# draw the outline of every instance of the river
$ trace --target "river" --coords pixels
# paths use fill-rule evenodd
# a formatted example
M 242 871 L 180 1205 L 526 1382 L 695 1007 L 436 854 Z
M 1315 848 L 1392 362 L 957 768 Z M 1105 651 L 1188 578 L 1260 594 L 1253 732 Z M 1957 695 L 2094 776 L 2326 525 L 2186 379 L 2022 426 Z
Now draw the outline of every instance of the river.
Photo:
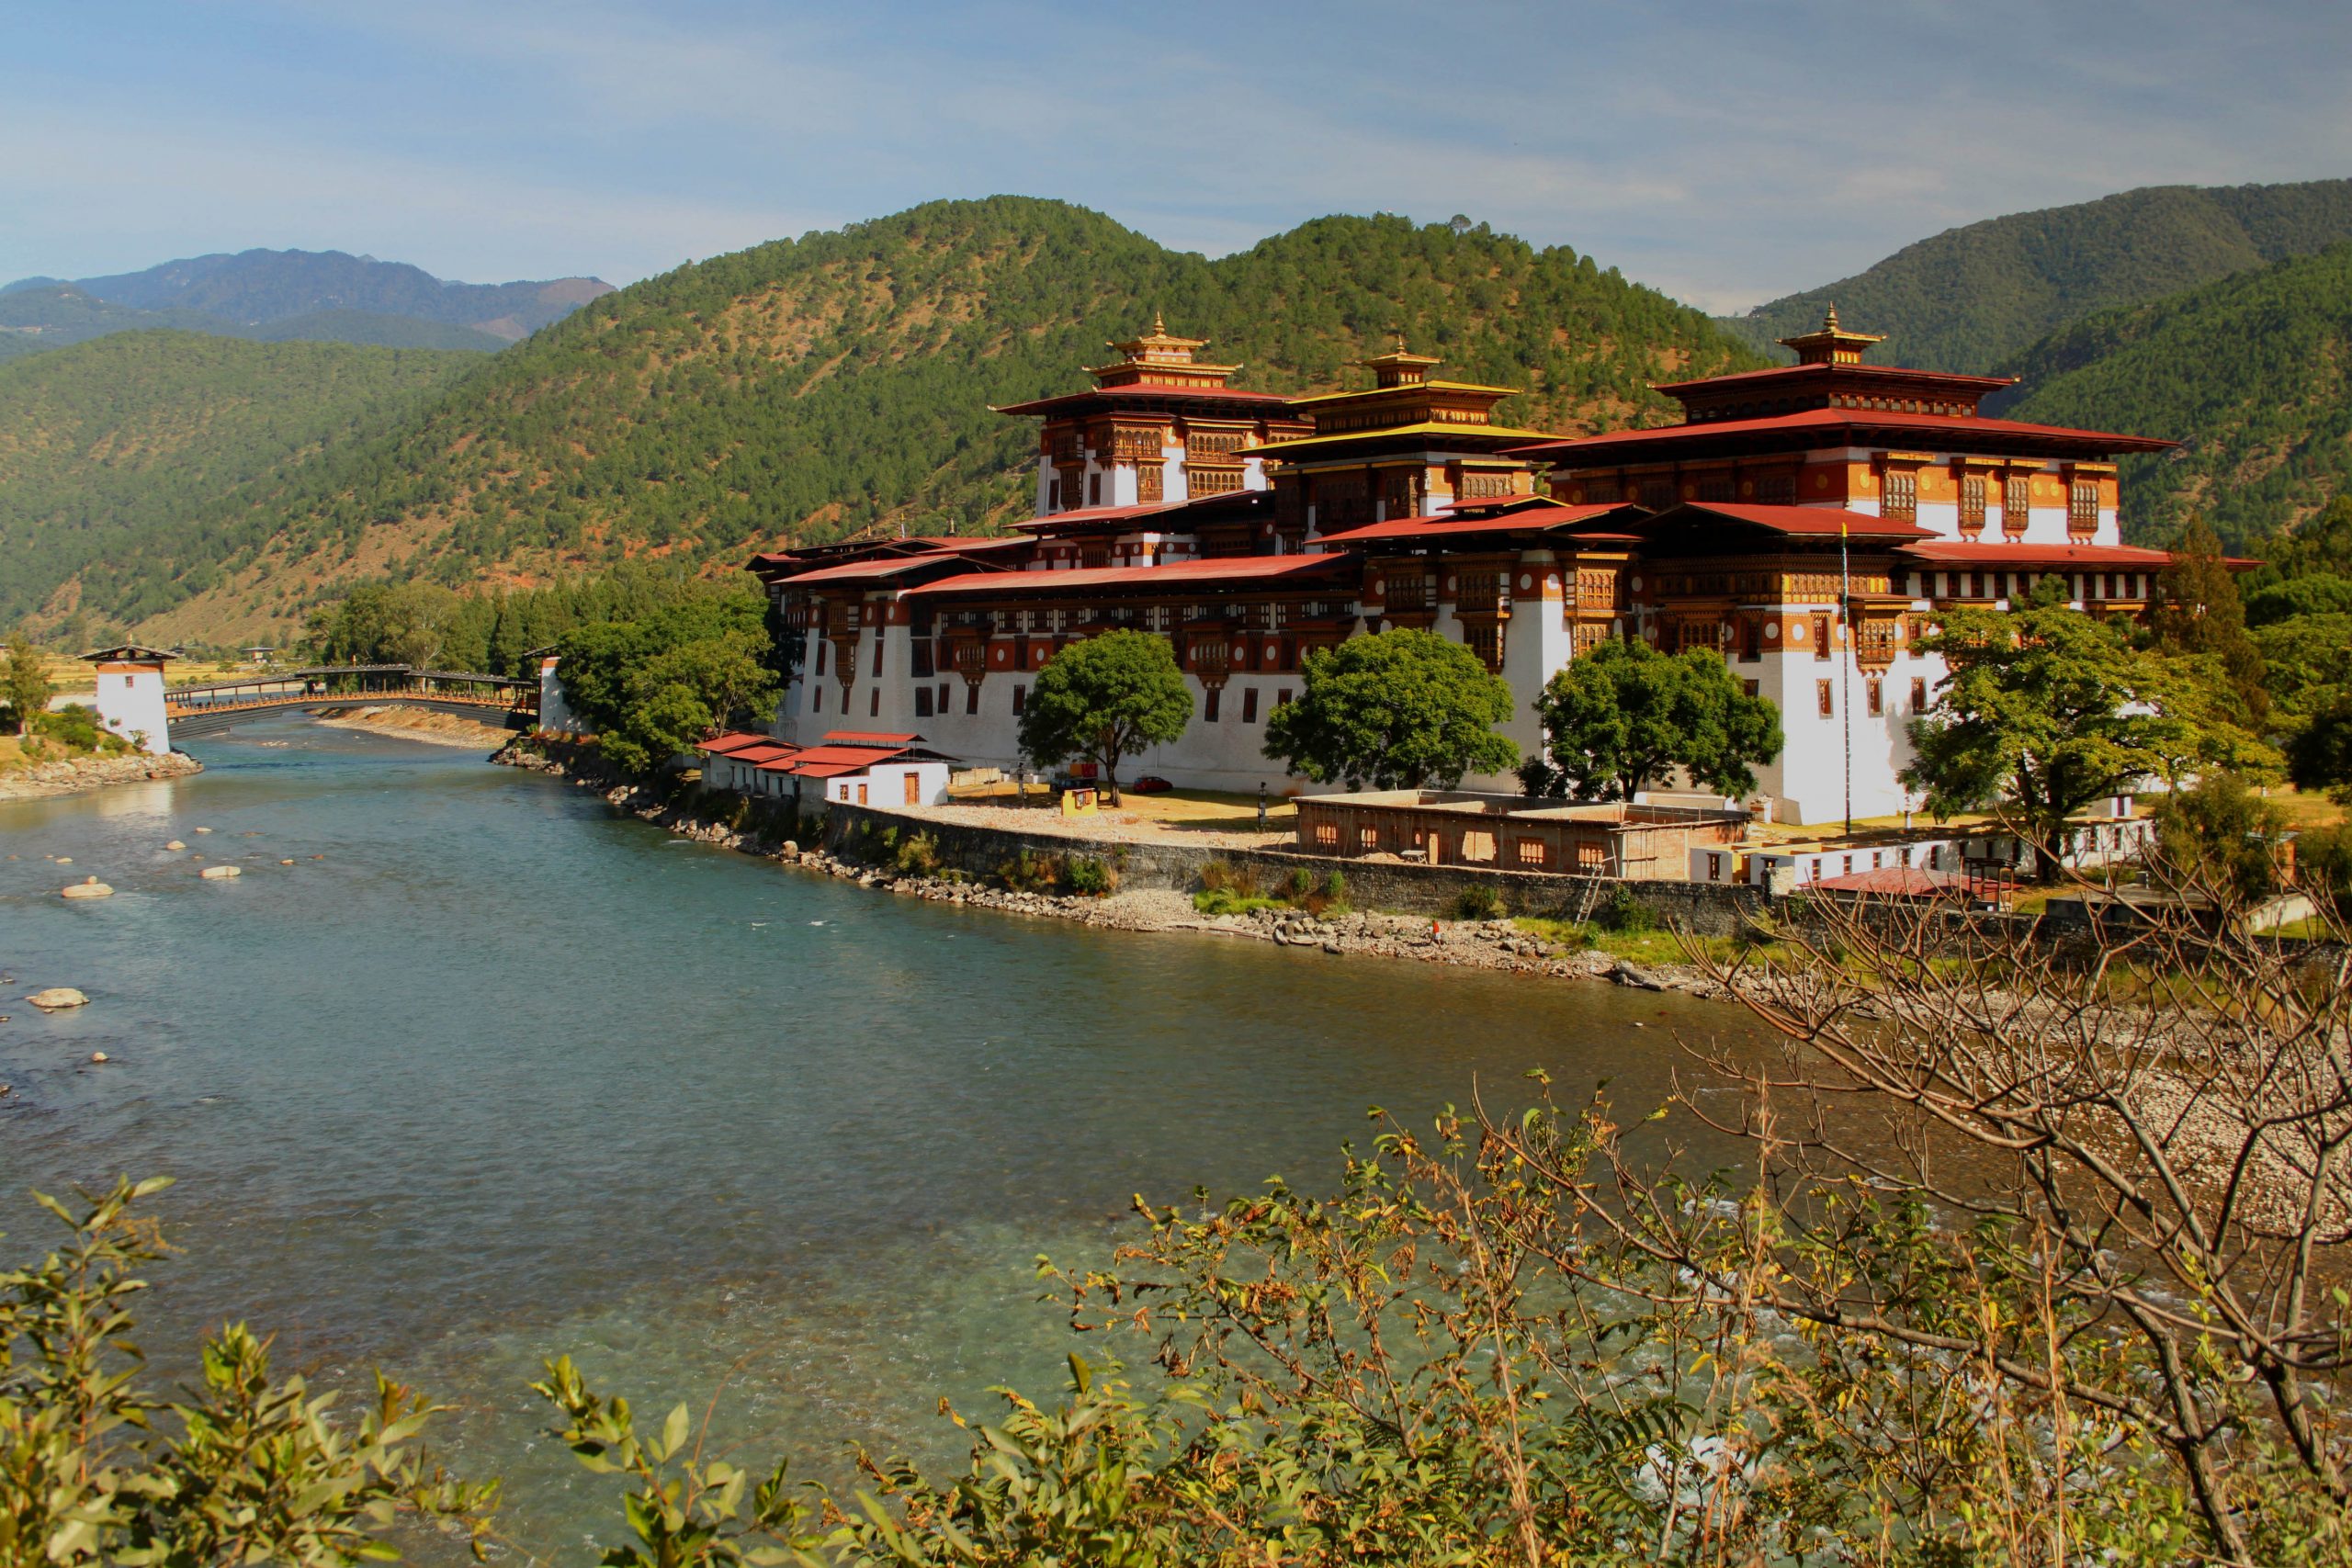
M 202 776 L 0 807 L 0 1224 L 11 1258 L 28 1253 L 50 1224 L 22 1196 L 130 1173 L 178 1179 L 155 1206 L 183 1254 L 156 1269 L 142 1339 L 175 1371 L 199 1328 L 239 1317 L 277 1334 L 281 1367 L 342 1384 L 379 1364 L 457 1406 L 437 1446 L 462 1472 L 507 1477 L 502 1529 L 522 1549 L 574 1562 L 618 1517 L 607 1488 L 538 1435 L 545 1413 L 525 1388 L 544 1356 L 571 1351 L 599 1382 L 654 1412 L 719 1396 L 719 1436 L 749 1461 L 786 1450 L 833 1474 L 849 1438 L 943 1459 L 962 1450 L 936 1400 L 985 1409 L 991 1382 L 1054 1393 L 1066 1335 L 1033 1277 L 1033 1259 L 1106 1260 L 1130 1197 L 1238 1190 L 1275 1174 L 1328 1188 L 1374 1104 L 1420 1122 L 1445 1100 L 1516 1100 L 1526 1070 L 1544 1066 L 1571 1098 L 1602 1077 L 1628 1107 L 1664 1097 L 1673 1029 L 1736 1030 L 1737 1014 L 1679 998 L 1382 960 L 1335 960 L 1209 937 L 1120 933 L 895 898 L 673 839 L 579 790 L 460 752 L 284 718 L 193 744 Z M 92 1006 L 45 1017 L 17 999 L 50 984 L 81 987 Z M 117 897 L 71 903 L 56 888 L 95 873 Z M 236 881 L 200 881 L 191 854 L 243 867 Z

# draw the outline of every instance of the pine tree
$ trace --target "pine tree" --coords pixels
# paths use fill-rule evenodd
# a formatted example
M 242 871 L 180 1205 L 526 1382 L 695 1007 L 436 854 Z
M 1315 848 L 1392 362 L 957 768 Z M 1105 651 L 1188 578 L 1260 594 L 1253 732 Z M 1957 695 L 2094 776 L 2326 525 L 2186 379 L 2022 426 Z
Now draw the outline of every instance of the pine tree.
M 2246 630 L 2245 606 L 2233 571 L 2222 555 L 2220 538 L 2200 516 L 2193 516 L 2173 549 L 2171 561 L 2159 575 L 2160 602 L 2152 615 L 2154 645 L 2160 652 L 2177 655 L 2203 655 L 2218 660 L 2230 685 L 2246 707 L 2248 720 L 2258 724 L 2267 714 L 2269 706 L 2262 652 Z

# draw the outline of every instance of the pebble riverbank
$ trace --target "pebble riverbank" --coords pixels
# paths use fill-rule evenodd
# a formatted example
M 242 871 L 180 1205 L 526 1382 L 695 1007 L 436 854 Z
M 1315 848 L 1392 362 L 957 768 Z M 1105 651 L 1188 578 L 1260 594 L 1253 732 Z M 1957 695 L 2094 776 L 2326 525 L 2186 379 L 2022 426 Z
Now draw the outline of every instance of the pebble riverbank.
M 0 801 L 45 798 L 118 784 L 187 776 L 202 772 L 202 764 L 184 753 L 173 752 L 160 756 L 140 753 L 109 757 L 91 756 L 38 763 L 0 777 Z
M 740 852 L 880 892 L 1014 915 L 1069 920 L 1105 929 L 1141 931 L 1181 931 L 1258 942 L 1332 956 L 1377 956 L 1562 978 L 1600 979 L 1639 988 L 1727 999 L 1727 990 L 1692 964 L 1642 965 L 1602 953 L 1539 940 L 1509 919 L 1448 920 L 1358 911 L 1321 918 L 1291 907 L 1211 917 L 1197 911 L 1188 892 L 1168 888 L 1127 889 L 1099 897 L 1026 892 L 958 877 L 910 875 L 789 840 L 775 841 L 701 818 L 645 784 L 512 745 L 492 761 L 550 774 L 601 794 L 609 805 L 686 840 Z

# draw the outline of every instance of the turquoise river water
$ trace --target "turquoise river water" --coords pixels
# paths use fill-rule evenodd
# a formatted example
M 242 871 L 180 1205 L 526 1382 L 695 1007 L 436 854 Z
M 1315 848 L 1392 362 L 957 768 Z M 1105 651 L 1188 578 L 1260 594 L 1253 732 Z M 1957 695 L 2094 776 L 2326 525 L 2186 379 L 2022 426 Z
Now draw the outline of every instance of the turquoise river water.
M 22 1196 L 130 1173 L 178 1179 L 156 1206 L 184 1254 L 159 1267 L 142 1335 L 160 1368 L 179 1372 L 198 1329 L 239 1317 L 277 1334 L 281 1365 L 338 1385 L 379 1364 L 455 1405 L 438 1444 L 455 1468 L 507 1478 L 502 1529 L 524 1552 L 575 1562 L 618 1515 L 608 1491 L 548 1440 L 528 1382 L 544 1357 L 568 1350 L 602 1383 L 655 1412 L 718 1395 L 718 1434 L 742 1459 L 791 1450 L 815 1473 L 837 1474 L 849 1439 L 946 1460 L 963 1448 L 936 1401 L 985 1409 L 990 1383 L 1055 1393 L 1067 1334 L 1033 1277 L 1033 1259 L 1106 1260 L 1131 1197 L 1246 1190 L 1273 1174 L 1326 1188 L 1375 1103 L 1420 1122 L 1445 1100 L 1515 1100 L 1534 1066 L 1573 1091 L 1606 1076 L 1623 1105 L 1658 1100 L 1676 1056 L 1668 1032 L 1737 1029 L 1736 1014 L 1679 998 L 1399 963 L 1329 960 L 1209 937 L 1115 933 L 901 900 L 669 838 L 581 791 L 473 755 L 285 719 L 193 745 L 205 774 L 0 809 L 0 1247 L 28 1253 L 50 1224 Z M 82 987 L 92 1006 L 44 1017 L 18 998 L 50 984 Z M 109 900 L 65 902 L 57 887 L 94 873 L 119 890 Z M 236 881 L 199 881 L 191 853 L 243 866 Z

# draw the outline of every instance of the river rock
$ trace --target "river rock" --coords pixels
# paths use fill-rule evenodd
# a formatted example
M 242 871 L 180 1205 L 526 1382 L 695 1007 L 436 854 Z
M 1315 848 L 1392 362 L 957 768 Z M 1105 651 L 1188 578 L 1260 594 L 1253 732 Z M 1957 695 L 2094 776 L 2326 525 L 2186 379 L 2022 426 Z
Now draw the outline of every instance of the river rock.
M 61 896 L 69 899 L 89 899 L 108 897 L 114 895 L 114 889 L 109 886 L 102 883 L 95 875 L 86 877 L 83 884 L 70 885 L 61 889 Z
M 87 1005 L 88 998 L 78 989 L 68 987 L 53 987 L 29 995 L 26 999 L 30 1004 L 46 1011 L 61 1010 Z
M 202 879 L 222 879 L 234 878 L 241 875 L 241 867 L 222 863 L 205 867 L 199 874 Z
M 187 847 L 186 843 L 182 840 L 175 839 L 168 841 L 164 847 L 166 851 L 173 852 L 186 851 Z
M 1669 988 L 1666 982 L 1630 961 L 1621 959 L 1615 964 L 1611 972 L 1612 977 L 1619 985 L 1653 991 L 1663 991 Z
M 212 833 L 213 829 L 209 827 L 197 827 L 192 830 L 200 835 Z
M 105 1064 L 110 1060 L 108 1054 L 102 1051 L 92 1052 L 88 1059 L 94 1064 Z

